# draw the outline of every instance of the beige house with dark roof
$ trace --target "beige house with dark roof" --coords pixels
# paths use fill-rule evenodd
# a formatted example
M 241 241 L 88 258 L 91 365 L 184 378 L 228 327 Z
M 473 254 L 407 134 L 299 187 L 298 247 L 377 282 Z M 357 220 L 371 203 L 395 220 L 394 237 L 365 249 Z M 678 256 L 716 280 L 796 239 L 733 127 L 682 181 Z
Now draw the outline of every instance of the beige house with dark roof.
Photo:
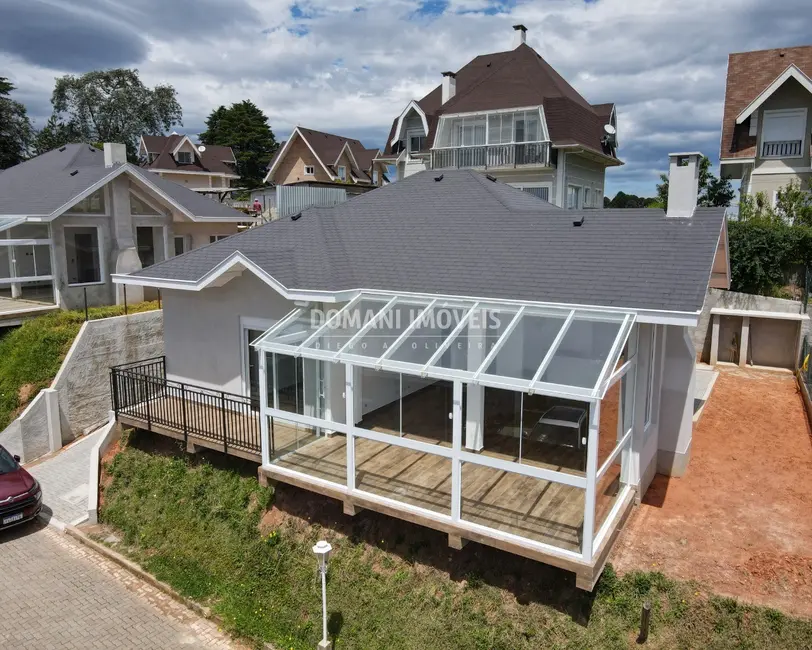
M 812 174 L 810 163 L 810 135 L 812 131 L 812 46 L 804 46 L 729 54 L 729 58 L 720 154 L 721 175 L 731 179 L 741 179 L 741 193 L 753 196 L 762 191 L 771 203 L 775 203 L 778 190 L 793 182 L 800 182 L 806 189 Z
M 444 72 L 442 83 L 420 100 L 412 100 L 394 120 L 386 144 L 385 152 L 378 164 L 396 165 L 398 180 L 425 169 L 477 169 L 562 207 L 574 209 L 603 207 L 605 168 L 623 164 L 617 157 L 617 117 L 614 103 L 590 104 L 534 50 L 526 44 L 526 27 L 515 25 L 514 50 L 478 56 L 459 70 Z
M 358 140 L 297 126 L 287 141 L 283 143 L 269 165 L 265 182 L 277 185 L 290 185 L 303 183 L 316 184 L 341 184 L 347 186 L 366 187 L 371 188 L 383 184 L 385 174 L 373 169 L 373 161 L 381 152 L 377 149 L 368 149 Z
M 236 161 L 232 148 L 223 146 L 195 144 L 188 136 L 174 133 L 168 136 L 141 135 L 138 152 L 142 167 L 191 190 L 212 195 L 216 197 L 236 185 L 240 178 L 236 171 Z

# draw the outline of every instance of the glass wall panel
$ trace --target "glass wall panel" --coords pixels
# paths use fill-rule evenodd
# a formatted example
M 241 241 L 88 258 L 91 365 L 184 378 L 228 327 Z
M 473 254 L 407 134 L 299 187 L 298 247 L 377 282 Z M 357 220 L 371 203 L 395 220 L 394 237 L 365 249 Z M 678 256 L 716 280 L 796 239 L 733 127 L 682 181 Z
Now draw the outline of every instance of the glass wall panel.
M 34 257 L 34 246 L 13 246 L 13 253 L 17 277 L 33 277 L 37 276 Z
M 104 188 L 101 188 L 92 194 L 76 203 L 76 204 L 66 211 L 70 213 L 91 214 L 101 214 L 105 213 L 105 201 Z
M 576 552 L 580 552 L 583 529 L 584 490 L 470 463 L 462 463 L 462 478 L 461 518 L 466 521 Z
M 36 245 L 33 247 L 34 251 L 34 258 L 36 269 L 36 273 L 38 276 L 51 275 L 52 271 L 51 262 L 51 251 L 49 245 Z M 1 264 L 0 269 L 2 269 Z
M 593 388 L 598 379 L 620 329 L 622 321 L 608 321 L 586 316 L 576 315 L 546 371 L 542 374 L 541 381 L 584 388 Z
M 0 245 L 0 278 L 10 278 L 15 277 L 15 275 L 11 261 L 11 247 Z
M 27 223 L 16 226 L 0 234 L 0 239 L 4 238 L 13 239 L 50 239 L 49 226 L 45 224 Z
M 268 423 L 271 446 L 272 464 L 341 485 L 346 486 L 346 436 L 337 434 L 329 435 L 318 435 L 312 427 L 277 417 L 268 417 Z
M 355 438 L 355 459 L 356 467 L 355 484 L 357 489 L 446 515 L 451 515 L 451 459 L 362 438 Z

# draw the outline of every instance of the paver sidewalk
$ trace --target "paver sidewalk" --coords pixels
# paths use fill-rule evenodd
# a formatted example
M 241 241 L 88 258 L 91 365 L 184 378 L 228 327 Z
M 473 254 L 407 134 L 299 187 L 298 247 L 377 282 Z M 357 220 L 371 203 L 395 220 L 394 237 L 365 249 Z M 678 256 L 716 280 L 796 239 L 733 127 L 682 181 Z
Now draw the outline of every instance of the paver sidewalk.
M 87 515 L 89 468 L 91 451 L 99 438 L 101 431 L 89 435 L 45 460 L 25 468 L 42 484 L 44 509 L 50 509 L 54 517 L 63 523 L 68 524 L 83 520 Z
M 0 647 L 4 650 L 80 650 L 117 648 L 160 650 L 178 648 L 243 648 L 219 630 L 213 622 L 201 618 L 179 603 L 106 558 L 50 527 L 36 522 L 0 532 Z

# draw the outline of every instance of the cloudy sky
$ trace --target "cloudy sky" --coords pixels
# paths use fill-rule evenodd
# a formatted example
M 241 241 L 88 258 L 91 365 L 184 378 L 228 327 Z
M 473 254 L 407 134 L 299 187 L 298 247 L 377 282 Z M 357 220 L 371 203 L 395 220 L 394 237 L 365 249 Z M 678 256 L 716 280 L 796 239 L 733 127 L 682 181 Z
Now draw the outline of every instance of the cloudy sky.
M 280 141 L 298 124 L 360 138 L 367 146 L 382 146 L 392 120 L 412 98 L 419 98 L 440 82 L 440 71 L 457 69 L 478 54 L 511 49 L 513 23 L 521 22 L 528 27 L 528 42 L 592 103 L 614 102 L 618 105 L 620 153 L 627 165 L 608 173 L 608 196 L 620 190 L 651 195 L 669 150 L 701 150 L 717 162 L 727 54 L 736 51 L 812 44 L 812 16 L 808 0 L 309 0 L 292 3 L 286 0 L 0 0 L 0 76 L 8 76 L 17 87 L 15 98 L 25 103 L 37 126 L 43 125 L 50 113 L 50 97 L 55 76 L 111 67 L 137 67 L 146 84 L 171 83 L 177 90 L 184 114 L 183 132 L 198 133 L 207 114 L 219 105 L 249 98 L 265 111 Z

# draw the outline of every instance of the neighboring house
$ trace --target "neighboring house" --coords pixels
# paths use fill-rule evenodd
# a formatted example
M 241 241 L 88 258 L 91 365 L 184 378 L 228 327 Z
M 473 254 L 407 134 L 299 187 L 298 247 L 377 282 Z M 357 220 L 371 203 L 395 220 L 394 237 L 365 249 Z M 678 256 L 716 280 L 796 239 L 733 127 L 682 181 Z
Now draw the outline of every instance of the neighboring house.
M 265 182 L 277 185 L 307 184 L 311 185 L 340 184 L 345 187 L 360 190 L 373 188 L 384 184 L 385 175 L 373 167 L 373 161 L 381 152 L 377 149 L 367 149 L 360 141 L 297 126 L 287 141 L 283 142 L 276 154 L 269 164 Z
M 349 515 L 364 507 L 448 533 L 452 547 L 473 540 L 574 571 L 580 588 L 592 589 L 634 500 L 642 498 L 655 472 L 681 475 L 690 459 L 696 355 L 690 335 L 701 313 L 712 269 L 728 269 L 724 208 L 697 208 L 699 154 L 672 155 L 668 214 L 658 209 L 567 211 L 471 170 L 420 173 L 331 208 L 316 208 L 248 230 L 214 245 L 127 275 L 116 274 L 114 282 L 163 290 L 165 357 L 112 370 L 112 393 L 118 421 L 260 462 L 260 475 L 342 500 Z
M 741 179 L 741 194 L 754 196 L 763 191 L 771 203 L 775 204 L 777 191 L 793 181 L 800 181 L 805 190 L 812 175 L 810 164 L 810 135 L 812 131 L 812 46 L 806 46 L 729 54 L 720 157 L 721 173 L 724 178 Z
M 223 197 L 229 188 L 237 186 L 240 178 L 236 170 L 236 161 L 232 148 L 224 146 L 195 144 L 188 136 L 174 133 L 168 136 L 142 135 L 139 145 L 138 152 L 142 167 L 191 190 L 210 195 L 214 198 Z
M 412 100 L 393 122 L 384 153 L 377 164 L 396 165 L 399 180 L 424 169 L 434 170 L 468 168 L 485 171 L 502 181 L 530 192 L 558 206 L 572 209 L 603 208 L 605 168 L 623 164 L 617 157 L 617 117 L 614 103 L 591 105 L 536 52 L 526 44 L 526 28 L 518 24 L 515 29 L 515 50 L 478 56 L 456 72 L 444 72 L 442 83 L 420 100 Z
M 253 221 L 249 217 L 126 161 L 126 147 L 119 144 L 104 144 L 104 152 L 86 144 L 69 144 L 7 169 L 0 176 L 0 319 L 22 314 L 40 307 L 82 308 L 86 303 L 91 306 L 121 303 L 125 299 L 120 287 L 116 288 L 111 281 L 110 274 L 131 272 L 238 232 L 238 224 Z M 139 290 L 132 290 L 127 298 L 131 303 L 143 298 Z

